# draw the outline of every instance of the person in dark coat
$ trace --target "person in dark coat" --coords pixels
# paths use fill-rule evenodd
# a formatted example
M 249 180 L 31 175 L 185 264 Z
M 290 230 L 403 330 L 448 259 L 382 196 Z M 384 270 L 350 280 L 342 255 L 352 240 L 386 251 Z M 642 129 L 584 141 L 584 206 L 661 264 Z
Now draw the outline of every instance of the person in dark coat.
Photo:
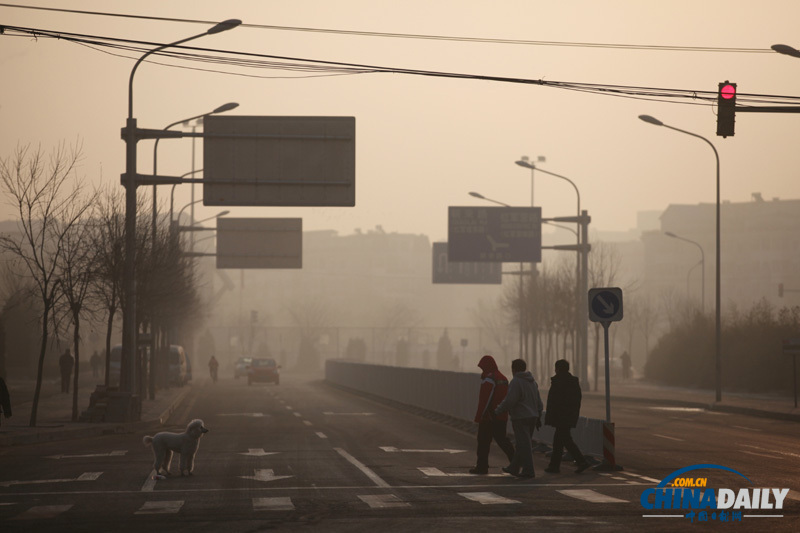
M 61 393 L 69 393 L 70 377 L 74 366 L 75 360 L 71 355 L 69 349 L 66 349 L 64 353 L 59 359 L 59 364 L 61 376 Z
M 551 378 L 551 385 L 548 395 L 545 417 L 545 424 L 555 428 L 550 465 L 544 470 L 549 473 L 559 473 L 563 451 L 565 447 L 579 466 L 575 473 L 580 473 L 586 470 L 590 465 L 573 440 L 571 434 L 571 428 L 576 427 L 579 416 L 582 396 L 578 378 L 569 373 L 569 362 L 563 359 L 556 361 L 555 366 L 556 375 Z
M 477 448 L 477 462 L 475 468 L 469 469 L 470 473 L 483 475 L 488 474 L 488 458 L 492 439 L 494 439 L 508 458 L 509 462 L 513 461 L 514 455 L 514 448 L 509 439 L 506 431 L 508 416 L 508 412 L 495 416 L 494 411 L 505 398 L 508 391 L 509 384 L 508 380 L 499 370 L 493 356 L 485 355 L 478 364 L 482 371 L 478 406 L 474 421 L 478 423 Z
M 9 418 L 12 416 L 12 412 L 9 391 L 5 382 L 1 376 L 0 379 L 0 412 L 5 418 Z

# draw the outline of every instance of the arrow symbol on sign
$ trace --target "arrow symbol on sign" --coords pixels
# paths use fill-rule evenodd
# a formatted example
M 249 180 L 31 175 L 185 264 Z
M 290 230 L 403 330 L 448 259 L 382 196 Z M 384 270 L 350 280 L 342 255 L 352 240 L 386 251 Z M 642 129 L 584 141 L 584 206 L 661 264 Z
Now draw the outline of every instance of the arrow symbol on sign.
M 602 295 L 597 295 L 597 299 L 603 307 L 603 311 L 607 314 L 612 316 L 615 312 L 615 307 L 607 302 L 603 299 Z
M 70 458 L 82 458 L 101 457 L 120 456 L 124 456 L 127 452 L 127 450 L 116 450 L 111 452 L 105 453 L 90 454 L 74 455 L 62 455 L 46 456 L 45 458 L 57 459 Z
M 487 238 L 492 248 L 493 252 L 497 250 L 499 248 L 507 248 L 511 245 L 508 243 L 501 243 L 497 242 L 489 235 L 487 235 Z
M 281 452 L 266 452 L 262 447 L 257 449 L 248 449 L 248 452 L 240 452 L 241 455 L 252 456 L 264 456 L 276 454 Z
M 466 452 L 466 450 L 446 449 L 438 449 L 434 450 L 430 449 L 425 450 L 421 449 L 399 449 L 395 447 L 391 446 L 381 446 L 379 448 L 386 452 L 393 453 L 399 452 L 412 453 L 447 453 L 451 454 L 460 453 Z
M 276 476 L 272 469 L 254 469 L 254 476 L 238 476 L 241 478 L 267 482 L 288 478 L 294 476 Z

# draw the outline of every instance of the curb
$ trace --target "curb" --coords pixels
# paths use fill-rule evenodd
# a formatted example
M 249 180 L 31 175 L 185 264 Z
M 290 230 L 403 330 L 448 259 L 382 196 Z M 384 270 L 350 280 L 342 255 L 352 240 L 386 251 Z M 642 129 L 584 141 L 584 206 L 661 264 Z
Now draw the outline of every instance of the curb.
M 120 423 L 99 423 L 93 426 L 72 428 L 67 426 L 56 429 L 50 429 L 42 428 L 38 431 L 17 435 L 0 435 L 0 447 L 77 439 L 105 435 L 132 433 L 146 430 L 154 426 L 163 425 L 180 405 L 192 389 L 186 387 L 157 418 L 143 421 Z
M 612 396 L 612 401 L 633 402 L 656 404 L 667 404 L 684 407 L 702 408 L 711 411 L 722 412 L 787 421 L 800 422 L 800 414 L 788 413 L 779 412 L 747 407 L 695 401 L 679 400 L 664 398 L 632 397 L 633 396 Z M 586 393 L 583 397 L 598 398 L 604 398 L 604 394 L 592 393 Z

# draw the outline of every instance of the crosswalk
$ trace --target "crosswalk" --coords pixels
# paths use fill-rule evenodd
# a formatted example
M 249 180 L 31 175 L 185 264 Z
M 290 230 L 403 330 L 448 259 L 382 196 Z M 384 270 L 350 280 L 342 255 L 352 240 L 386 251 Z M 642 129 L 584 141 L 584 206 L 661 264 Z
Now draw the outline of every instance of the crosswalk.
M 375 494 L 355 494 L 347 499 L 352 507 L 377 511 L 392 509 L 408 509 L 418 505 L 427 505 L 431 503 L 428 497 L 415 496 L 411 492 L 405 498 L 390 489 L 386 492 Z M 249 508 L 255 513 L 289 512 L 315 505 L 313 500 L 305 496 L 273 496 L 249 498 Z M 14 515 L 5 514 L 4 519 L 21 521 L 31 520 L 56 519 L 68 512 L 77 510 L 77 504 L 47 505 L 34 505 L 27 507 L 21 502 L 4 506 L 6 510 L 13 506 Z M 527 504 L 532 505 L 541 503 L 532 501 L 528 498 L 488 491 L 461 491 L 452 493 L 450 501 L 464 501 L 481 506 L 502 506 Z M 158 500 L 142 501 L 132 515 L 179 515 L 191 501 L 183 500 Z M 614 497 L 594 489 L 561 489 L 553 492 L 567 498 L 598 504 L 612 504 L 629 503 L 629 500 Z

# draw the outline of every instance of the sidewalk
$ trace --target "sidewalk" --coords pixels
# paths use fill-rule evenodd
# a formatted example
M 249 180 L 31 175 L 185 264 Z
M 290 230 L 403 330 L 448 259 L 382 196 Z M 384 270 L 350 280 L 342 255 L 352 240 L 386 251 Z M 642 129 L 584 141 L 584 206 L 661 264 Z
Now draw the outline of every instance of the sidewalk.
M 612 380 L 610 387 L 612 404 L 617 401 L 628 401 L 669 404 L 676 406 L 703 408 L 709 410 L 800 422 L 800 408 L 794 408 L 794 395 L 777 396 L 779 395 L 737 393 L 722 391 L 720 403 L 715 401 L 716 394 L 714 390 L 703 390 L 664 386 L 640 380 Z M 584 397 L 605 397 L 604 381 L 600 380 L 598 391 L 588 391 L 584 388 Z
M 0 447 L 15 445 L 80 438 L 98 435 L 139 431 L 163 424 L 177 408 L 193 386 L 175 387 L 157 391 L 155 400 L 143 399 L 142 404 L 141 418 L 140 422 L 110 423 L 72 422 L 72 391 L 68 394 L 60 393 L 60 379 L 43 380 L 37 412 L 37 427 L 29 427 L 35 385 L 35 381 L 15 382 L 8 383 L 11 399 L 13 416 L 7 419 L 3 417 L 0 427 Z M 81 375 L 81 379 L 86 383 L 79 388 L 78 401 L 78 416 L 89 407 L 90 396 L 95 389 L 98 379 Z

